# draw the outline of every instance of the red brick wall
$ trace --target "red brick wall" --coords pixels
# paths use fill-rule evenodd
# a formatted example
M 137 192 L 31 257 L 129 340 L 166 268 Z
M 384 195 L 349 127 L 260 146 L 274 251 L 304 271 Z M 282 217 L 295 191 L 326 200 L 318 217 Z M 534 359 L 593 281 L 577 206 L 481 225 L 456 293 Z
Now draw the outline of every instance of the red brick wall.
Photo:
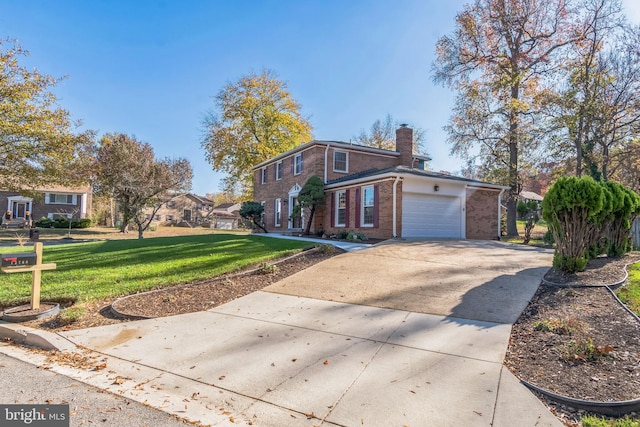
M 323 210 L 324 216 L 324 229 L 327 234 L 332 235 L 342 231 L 346 231 L 363 234 L 369 238 L 382 239 L 393 238 L 393 179 L 380 182 L 364 183 L 358 185 L 335 190 L 327 191 L 327 199 Z M 371 185 L 378 186 L 378 222 L 377 227 L 356 227 L 356 218 L 358 214 L 355 210 L 361 210 L 362 188 Z M 333 211 L 331 208 L 331 195 L 343 189 L 348 191 L 348 221 L 344 227 L 331 226 L 331 219 L 335 214 L 335 204 Z M 400 181 L 397 185 L 397 197 L 396 201 L 397 215 L 397 232 L 400 233 L 401 227 L 401 195 L 402 185 Z M 356 190 L 359 190 L 360 200 L 358 199 Z M 362 223 L 362 214 L 360 213 L 360 223 Z
M 493 240 L 498 239 L 499 235 L 498 216 L 498 201 L 500 190 L 490 190 L 484 189 L 468 188 L 466 196 L 466 239 L 489 239 Z
M 394 155 L 387 156 L 370 153 L 346 150 L 339 147 L 330 147 L 327 156 L 328 182 L 349 175 L 371 169 L 384 169 L 398 165 L 398 157 Z M 333 168 L 334 151 L 348 152 L 348 170 L 346 173 L 340 172 L 335 172 Z M 324 176 L 318 175 L 322 178 Z
M 303 172 L 298 175 L 294 175 L 292 171 L 291 164 L 294 155 L 289 156 L 282 159 L 283 167 L 283 177 L 279 180 L 275 180 L 276 162 L 269 163 L 267 166 L 267 183 L 261 184 L 261 168 L 254 170 L 254 201 L 259 202 L 265 201 L 265 228 L 270 231 L 282 231 L 287 230 L 288 224 L 288 193 L 297 183 L 301 188 L 311 176 L 315 175 L 323 179 L 324 151 L 323 147 L 319 146 L 315 146 L 302 152 L 303 158 Z M 280 198 L 282 202 L 281 209 L 282 209 L 281 224 L 278 228 L 275 225 L 275 198 Z

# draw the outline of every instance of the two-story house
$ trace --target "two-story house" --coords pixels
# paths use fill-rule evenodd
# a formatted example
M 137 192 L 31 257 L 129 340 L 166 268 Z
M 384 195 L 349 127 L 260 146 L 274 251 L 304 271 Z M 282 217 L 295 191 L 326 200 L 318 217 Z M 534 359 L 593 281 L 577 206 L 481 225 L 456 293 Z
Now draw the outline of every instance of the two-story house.
M 500 235 L 500 215 L 501 195 L 508 187 L 423 170 L 425 157 L 413 155 L 413 130 L 403 125 L 396 132 L 396 151 L 373 148 L 344 142 L 315 140 L 292 149 L 254 167 L 254 200 L 264 205 L 264 224 L 267 230 L 277 232 L 298 232 L 303 230 L 308 213 L 304 212 L 300 219 L 291 218 L 293 207 L 298 204 L 297 198 L 302 187 L 310 176 L 315 175 L 321 178 L 325 184 L 326 203 L 316 211 L 311 228 L 312 233 L 322 231 L 330 235 L 344 230 L 362 234 L 370 238 L 384 239 L 395 237 L 412 238 L 416 237 L 468 239 L 498 239 Z

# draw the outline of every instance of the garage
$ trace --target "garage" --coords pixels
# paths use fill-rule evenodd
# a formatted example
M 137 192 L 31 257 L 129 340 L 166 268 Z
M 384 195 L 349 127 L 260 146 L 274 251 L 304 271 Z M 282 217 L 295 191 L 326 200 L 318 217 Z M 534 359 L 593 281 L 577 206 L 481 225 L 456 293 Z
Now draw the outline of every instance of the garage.
M 404 192 L 402 198 L 402 238 L 450 238 L 459 239 L 463 238 L 463 198 L 454 196 L 413 193 Z

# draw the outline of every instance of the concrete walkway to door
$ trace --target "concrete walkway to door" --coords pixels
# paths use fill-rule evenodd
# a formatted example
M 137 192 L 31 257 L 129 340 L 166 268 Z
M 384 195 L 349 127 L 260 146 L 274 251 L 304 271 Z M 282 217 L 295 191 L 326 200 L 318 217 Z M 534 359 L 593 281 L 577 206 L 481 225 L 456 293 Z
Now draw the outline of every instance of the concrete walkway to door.
M 551 265 L 552 251 L 539 248 L 492 241 L 454 240 L 411 240 L 407 241 L 389 241 L 367 250 L 338 256 L 287 278 L 265 289 L 266 291 L 326 300 L 476 320 L 510 324 L 515 322 L 541 282 L 541 278 Z

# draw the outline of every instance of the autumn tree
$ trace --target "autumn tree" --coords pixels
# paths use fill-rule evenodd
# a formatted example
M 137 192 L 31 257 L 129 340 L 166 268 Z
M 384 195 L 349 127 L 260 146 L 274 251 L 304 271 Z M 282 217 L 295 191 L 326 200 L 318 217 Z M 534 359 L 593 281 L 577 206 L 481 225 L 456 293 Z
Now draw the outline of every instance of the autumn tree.
M 28 190 L 52 184 L 74 184 L 79 180 L 84 183 L 89 181 L 83 173 L 89 170 L 86 166 L 92 159 L 90 153 L 93 141 L 93 133 L 89 131 L 79 135 L 73 133 L 74 124 L 71 120 L 69 112 L 58 106 L 56 97 L 51 91 L 59 81 L 36 70 L 29 70 L 20 64 L 20 59 L 26 57 L 28 53 L 11 40 L 0 40 L 0 188 L 7 190 Z
M 640 70 L 636 58 L 639 52 L 636 46 L 638 36 L 635 29 L 625 24 L 619 0 L 584 0 L 579 17 L 585 30 L 585 37 L 572 45 L 567 57 L 559 67 L 560 83 L 555 89 L 556 99 L 549 105 L 552 118 L 549 122 L 552 136 L 550 152 L 573 166 L 575 175 L 580 176 L 585 173 L 597 180 L 608 178 L 613 151 L 628 142 L 635 133 L 639 118 L 637 97 L 640 81 Z
M 458 13 L 454 32 L 439 39 L 436 46 L 436 59 L 432 67 L 434 80 L 458 92 L 452 116 L 446 129 L 454 153 L 467 158 L 475 156 L 486 165 L 504 170 L 505 182 L 510 188 L 506 199 L 507 209 L 507 235 L 516 235 L 517 197 L 520 191 L 519 167 L 522 160 L 535 152 L 537 140 L 534 117 L 540 108 L 538 96 L 543 76 L 558 65 L 557 56 L 564 48 L 582 37 L 573 22 L 566 0 L 475 0 Z
M 396 131 L 401 124 L 389 114 L 382 120 L 376 119 L 368 132 L 363 129 L 358 136 L 353 137 L 354 142 L 366 146 L 389 150 L 396 150 Z M 413 127 L 413 140 L 414 154 L 427 155 L 425 149 L 426 135 L 426 131 L 420 128 Z
M 208 113 L 203 123 L 204 129 L 204 136 L 201 142 L 207 159 L 216 171 L 226 172 L 228 175 L 224 180 L 225 189 L 239 188 L 244 197 L 250 199 L 252 190 L 252 177 L 251 168 L 255 165 L 310 140 L 312 129 L 310 124 L 300 112 L 301 106 L 288 91 L 286 83 L 278 79 L 273 71 L 263 70 L 260 75 L 252 73 L 226 85 L 215 97 L 215 110 Z
M 97 177 L 97 193 L 113 197 L 122 215 L 122 222 L 121 231 L 126 233 L 128 224 L 132 221 L 137 225 L 139 239 L 143 238 L 144 231 L 148 229 L 156 213 L 167 200 L 166 195 L 170 193 L 186 192 L 191 188 L 192 170 L 189 162 L 185 159 L 170 159 L 156 160 L 152 146 L 146 143 L 139 142 L 135 137 L 131 137 L 124 134 L 107 134 L 101 139 L 97 157 L 98 172 Z

